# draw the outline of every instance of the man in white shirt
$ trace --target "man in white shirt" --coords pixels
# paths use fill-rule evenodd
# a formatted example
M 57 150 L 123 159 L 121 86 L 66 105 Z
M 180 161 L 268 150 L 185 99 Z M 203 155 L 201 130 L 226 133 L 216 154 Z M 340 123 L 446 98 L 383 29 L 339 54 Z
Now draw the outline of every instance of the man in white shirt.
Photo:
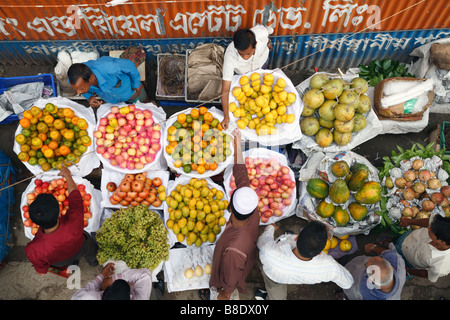
M 234 34 L 233 41 L 228 46 L 225 52 L 223 65 L 222 88 L 221 101 L 224 114 L 224 119 L 221 124 L 223 129 L 227 129 L 229 121 L 228 105 L 229 101 L 228 97 L 232 80 L 233 74 L 244 74 L 258 69 L 267 67 L 270 50 L 273 47 L 268 36 L 273 32 L 272 28 L 261 25 L 257 25 L 249 29 L 240 29 Z
M 438 214 L 432 214 L 430 218 L 420 219 L 408 219 L 403 217 L 400 221 L 400 226 L 406 227 L 412 225 L 417 225 L 423 227 L 406 233 L 397 240 L 396 245 L 396 249 L 405 259 L 407 266 L 406 270 L 410 275 L 427 278 L 431 282 L 435 282 L 441 277 L 450 273 L 450 218 L 446 218 Z
M 76 291 L 71 300 L 154 300 L 158 300 L 162 297 L 163 289 L 159 288 L 161 293 L 156 292 L 154 293 L 152 289 L 153 288 L 151 271 L 145 268 L 137 269 L 132 269 L 128 268 L 120 273 L 116 273 L 114 263 L 110 261 L 102 270 L 98 275 L 83 288 Z
M 351 287 L 354 281 L 352 275 L 332 257 L 323 252 L 327 239 L 327 228 L 323 223 L 312 220 L 301 230 L 298 236 L 292 235 L 286 235 L 274 240 L 274 233 L 277 227 L 273 224 L 267 226 L 264 232 L 259 238 L 257 244 L 259 251 L 259 256 L 262 266 L 262 272 L 267 293 L 267 300 L 285 300 L 287 297 L 287 284 L 313 284 L 332 281 L 342 288 L 347 289 Z

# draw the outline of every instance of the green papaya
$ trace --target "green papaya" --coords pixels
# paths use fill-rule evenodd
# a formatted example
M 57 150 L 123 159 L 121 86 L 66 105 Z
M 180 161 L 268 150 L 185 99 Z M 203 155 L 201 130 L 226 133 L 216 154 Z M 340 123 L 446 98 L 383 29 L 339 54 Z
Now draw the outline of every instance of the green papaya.
M 368 181 L 364 183 L 362 187 L 359 191 L 355 193 L 355 200 L 362 204 L 372 204 L 376 203 L 381 200 L 382 194 L 382 188 L 380 184 L 378 182 L 374 181 Z
M 347 225 L 350 219 L 350 217 L 348 211 L 340 206 L 336 206 L 332 217 L 335 221 L 338 227 L 343 227 Z
M 350 196 L 350 191 L 346 183 L 343 179 L 340 178 L 335 180 L 329 189 L 329 196 L 331 200 L 335 203 L 340 204 L 347 202 Z
M 334 204 L 332 203 L 327 202 L 324 200 L 323 200 L 317 205 L 316 209 L 316 213 L 320 216 L 324 218 L 327 218 L 333 215 L 335 208 Z
M 361 204 L 357 202 L 353 202 L 348 206 L 348 210 L 351 216 L 354 220 L 359 221 L 365 218 L 368 212 L 368 210 L 366 206 Z
M 342 177 L 346 176 L 349 171 L 349 166 L 346 161 L 342 160 L 340 160 L 333 163 L 330 168 L 332 173 L 335 177 Z
M 355 192 L 361 189 L 361 188 L 368 178 L 369 177 L 369 173 L 368 169 L 362 167 L 357 170 L 357 171 L 353 173 L 349 181 L 348 182 L 348 187 L 350 190 Z
M 323 199 L 327 197 L 329 193 L 329 186 L 327 182 L 319 178 L 313 178 L 308 181 L 307 186 L 306 188 L 308 193 L 311 197 L 319 199 Z
M 366 165 L 361 163 L 356 162 L 350 167 L 350 171 L 354 173 L 358 171 L 359 169 L 363 168 L 367 170 L 368 171 L 369 171 L 368 167 Z

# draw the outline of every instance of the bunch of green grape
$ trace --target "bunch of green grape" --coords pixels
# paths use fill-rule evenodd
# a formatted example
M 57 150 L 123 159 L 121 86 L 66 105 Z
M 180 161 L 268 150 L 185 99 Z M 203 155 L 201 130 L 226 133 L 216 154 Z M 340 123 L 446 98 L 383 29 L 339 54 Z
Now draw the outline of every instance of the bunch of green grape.
M 96 238 L 99 247 L 97 257 L 100 265 L 111 259 L 125 261 L 129 267 L 134 269 L 143 268 L 147 268 L 153 270 L 163 261 L 167 261 L 169 256 L 169 247 L 167 232 L 163 222 L 157 213 L 150 210 L 145 205 L 139 205 L 135 207 L 122 208 L 113 213 L 110 218 L 106 219 L 97 233 Z

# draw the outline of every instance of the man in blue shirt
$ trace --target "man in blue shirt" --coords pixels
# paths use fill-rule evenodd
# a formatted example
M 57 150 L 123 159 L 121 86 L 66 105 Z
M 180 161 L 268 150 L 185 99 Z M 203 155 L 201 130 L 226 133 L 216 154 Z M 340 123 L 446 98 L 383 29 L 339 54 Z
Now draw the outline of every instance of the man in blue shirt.
M 345 267 L 353 275 L 354 282 L 351 288 L 342 290 L 348 300 L 401 300 L 401 294 L 406 278 L 406 274 L 405 263 L 403 259 L 397 252 L 393 243 L 389 243 L 388 249 L 371 243 L 365 245 L 365 250 L 368 255 L 357 256 L 347 263 Z
M 137 101 L 146 102 L 147 95 L 140 80 L 140 75 L 134 63 L 128 59 L 113 58 L 108 56 L 103 56 L 96 60 L 92 60 L 82 63 L 76 63 L 71 66 L 68 71 L 68 76 L 69 82 L 78 94 L 82 94 L 88 101 L 90 106 L 97 107 L 102 104 L 102 100 L 109 103 L 114 103 L 125 102 L 131 104 Z

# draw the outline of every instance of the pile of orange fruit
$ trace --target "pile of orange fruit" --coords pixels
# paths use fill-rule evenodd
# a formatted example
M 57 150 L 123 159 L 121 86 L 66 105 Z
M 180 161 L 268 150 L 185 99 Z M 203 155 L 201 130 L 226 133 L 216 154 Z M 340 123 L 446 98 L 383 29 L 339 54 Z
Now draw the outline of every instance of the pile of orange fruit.
M 232 154 L 230 147 L 231 137 L 222 132 L 222 127 L 219 120 L 205 107 L 193 108 L 189 111 L 178 114 L 175 122 L 167 128 L 167 134 L 168 143 L 165 149 L 166 153 L 170 155 L 173 160 L 174 168 L 181 168 L 186 173 L 197 172 L 195 173 L 202 174 L 209 170 L 213 171 L 217 169 L 219 164 L 225 161 L 227 157 Z
M 43 109 L 35 106 L 23 112 L 23 117 L 19 121 L 19 125 L 22 129 L 21 133 L 16 135 L 15 140 L 20 146 L 19 159 L 33 166 L 38 164 L 44 172 L 53 169 L 60 169 L 62 164 L 69 166 L 78 162 L 80 157 L 85 153 L 92 142 L 87 131 L 88 127 L 88 123 L 85 119 L 78 117 L 72 109 L 67 107 L 58 107 L 51 103 L 47 103 Z

